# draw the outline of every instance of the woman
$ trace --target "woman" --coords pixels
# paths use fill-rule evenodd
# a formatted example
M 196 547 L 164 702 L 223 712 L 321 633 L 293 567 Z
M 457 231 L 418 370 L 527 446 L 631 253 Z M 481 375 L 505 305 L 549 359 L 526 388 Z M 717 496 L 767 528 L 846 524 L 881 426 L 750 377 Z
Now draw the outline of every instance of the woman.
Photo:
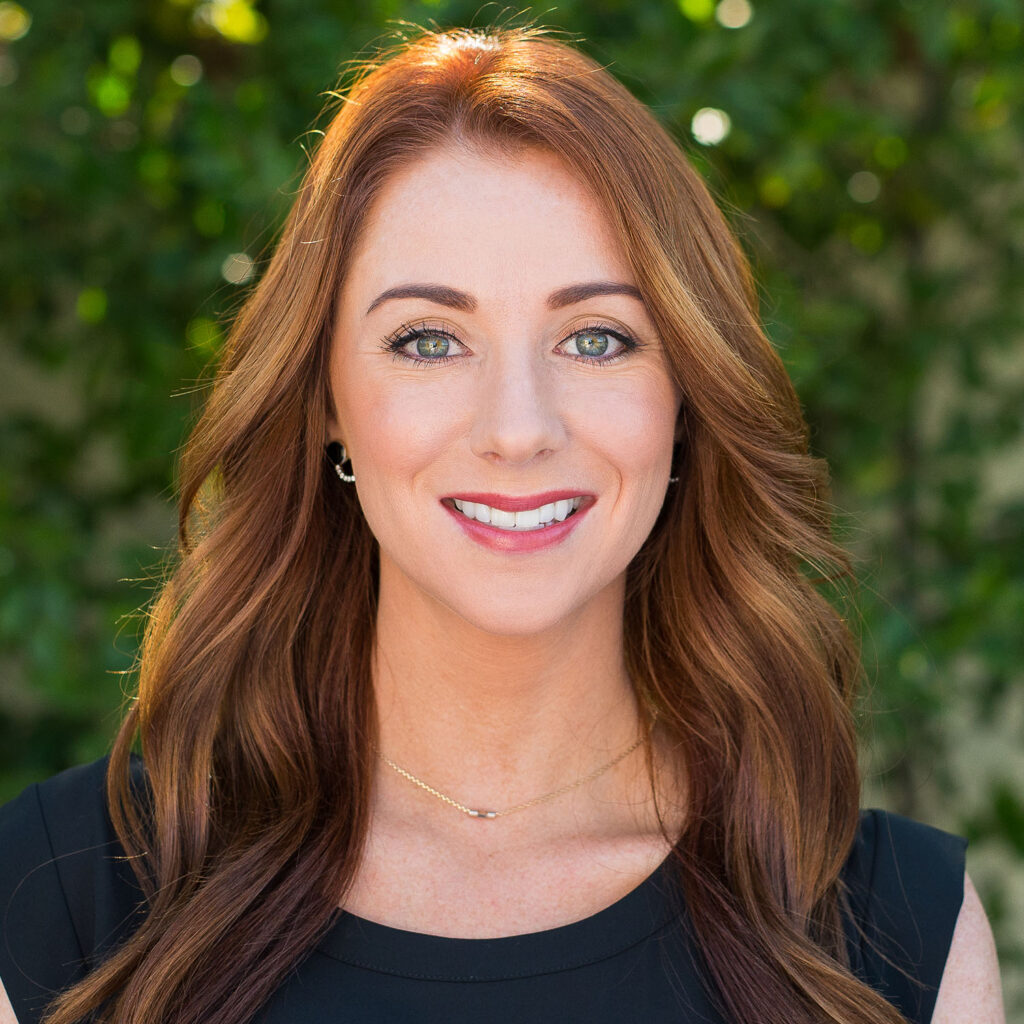
M 3 812 L 5 939 L 0 970 L 18 1021 L 194 1022 L 575 1020 L 821 1022 L 1000 1021 L 998 979 L 987 920 L 963 871 L 963 841 L 890 814 L 859 814 L 851 702 L 858 662 L 846 626 L 808 577 L 839 578 L 846 563 L 830 539 L 823 467 L 807 455 L 805 426 L 788 378 L 757 323 L 754 290 L 740 251 L 698 177 L 652 115 L 588 58 L 532 29 L 422 34 L 365 71 L 328 129 L 267 271 L 236 320 L 216 386 L 184 456 L 180 564 L 153 610 L 142 657 L 138 695 L 110 758 L 31 789 Z

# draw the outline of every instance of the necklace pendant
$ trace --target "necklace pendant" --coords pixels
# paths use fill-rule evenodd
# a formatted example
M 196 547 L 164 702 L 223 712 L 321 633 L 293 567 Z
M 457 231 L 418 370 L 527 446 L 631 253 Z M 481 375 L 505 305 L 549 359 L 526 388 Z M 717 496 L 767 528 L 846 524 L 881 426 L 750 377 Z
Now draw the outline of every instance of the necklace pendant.
M 486 819 L 492 819 L 497 816 L 497 812 L 493 811 L 475 810 L 471 809 L 467 811 L 471 817 Z

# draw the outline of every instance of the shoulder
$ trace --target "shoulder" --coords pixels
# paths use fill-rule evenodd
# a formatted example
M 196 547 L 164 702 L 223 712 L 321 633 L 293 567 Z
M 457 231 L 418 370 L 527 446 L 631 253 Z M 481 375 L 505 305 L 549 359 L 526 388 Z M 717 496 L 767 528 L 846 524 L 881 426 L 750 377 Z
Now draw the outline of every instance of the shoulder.
M 970 877 L 965 875 L 964 895 L 941 982 L 931 1024 L 956 1024 L 967 1019 L 982 1024 L 1004 1024 L 1005 1018 L 1002 1003 L 999 969 L 995 946 L 989 922 Z
M 913 1024 L 929 1024 L 932 1016 L 964 896 L 965 839 L 894 813 L 873 809 L 862 812 L 858 832 L 841 877 L 847 902 L 846 929 L 852 970 L 896 1006 Z
M 76 981 L 124 935 L 140 910 L 143 900 L 111 824 L 105 797 L 106 758 L 65 772 L 27 788 L 19 797 L 0 808 L 0 976 L 20 1022 L 34 1021 L 53 994 Z

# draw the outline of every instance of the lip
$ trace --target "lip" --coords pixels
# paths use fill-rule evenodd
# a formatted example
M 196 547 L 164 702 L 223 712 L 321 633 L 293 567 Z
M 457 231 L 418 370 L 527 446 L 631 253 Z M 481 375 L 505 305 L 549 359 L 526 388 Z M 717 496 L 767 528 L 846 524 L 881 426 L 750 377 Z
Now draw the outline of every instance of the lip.
M 583 491 L 557 490 L 522 496 L 511 496 L 492 493 L 474 492 L 459 493 L 451 495 L 441 501 L 450 502 L 454 499 L 482 504 L 502 511 L 513 512 L 526 511 L 561 500 L 570 500 L 577 497 L 583 498 L 580 511 L 586 505 L 592 504 L 593 495 Z
M 522 553 L 536 551 L 559 544 L 575 529 L 595 502 L 594 496 L 570 491 L 551 492 L 519 498 L 492 494 L 458 495 L 441 500 L 441 504 L 470 538 L 487 549 L 502 553 Z M 485 504 L 506 511 L 524 511 L 558 500 L 566 500 L 578 496 L 583 498 L 577 511 L 560 522 L 555 522 L 541 529 L 518 532 L 500 529 L 468 518 L 454 507 L 453 498 Z

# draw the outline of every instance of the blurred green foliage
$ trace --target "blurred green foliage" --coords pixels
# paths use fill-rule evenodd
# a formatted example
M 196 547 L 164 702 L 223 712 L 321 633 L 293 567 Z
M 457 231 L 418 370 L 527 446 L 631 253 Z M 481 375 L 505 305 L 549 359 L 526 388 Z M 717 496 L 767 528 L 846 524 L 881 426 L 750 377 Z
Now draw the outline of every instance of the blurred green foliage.
M 1024 546 L 1020 528 L 1024 511 L 1024 274 L 1024 13 L 1016 0 L 938 4 L 920 0 L 629 0 L 564 0 L 521 11 L 570 33 L 652 107 L 685 146 L 744 240 L 763 288 L 765 320 L 804 401 L 816 449 L 832 465 L 841 536 L 858 558 L 860 624 L 871 687 L 865 707 L 866 798 L 970 836 L 970 869 L 989 907 L 1001 949 L 1010 1013 L 1024 1013 Z M 390 31 L 389 18 L 444 26 L 489 23 L 509 12 L 473 1 L 168 0 L 65 3 L 54 0 L 1 0 L 0 5 L 0 459 L 0 800 L 29 782 L 104 752 L 118 723 L 123 677 L 136 652 L 139 617 L 174 533 L 173 462 L 225 329 L 280 223 L 315 139 L 309 132 L 344 62 Z

